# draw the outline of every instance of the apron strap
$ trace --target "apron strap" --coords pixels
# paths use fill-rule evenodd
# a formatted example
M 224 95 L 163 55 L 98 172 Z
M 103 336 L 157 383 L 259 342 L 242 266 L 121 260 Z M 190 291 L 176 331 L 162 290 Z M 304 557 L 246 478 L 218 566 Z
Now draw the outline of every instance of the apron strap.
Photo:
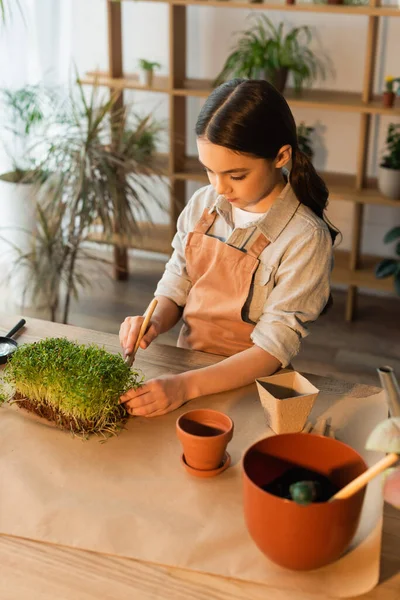
M 253 257 L 258 258 L 265 248 L 270 244 L 270 240 L 267 239 L 264 234 L 260 233 L 260 234 L 255 241 L 249 248 L 247 251 L 247 254 Z
M 217 215 L 216 211 L 213 211 L 210 215 L 209 209 L 205 208 L 203 212 L 201 217 L 197 223 L 194 229 L 195 232 L 206 234 L 213 224 L 215 220 Z

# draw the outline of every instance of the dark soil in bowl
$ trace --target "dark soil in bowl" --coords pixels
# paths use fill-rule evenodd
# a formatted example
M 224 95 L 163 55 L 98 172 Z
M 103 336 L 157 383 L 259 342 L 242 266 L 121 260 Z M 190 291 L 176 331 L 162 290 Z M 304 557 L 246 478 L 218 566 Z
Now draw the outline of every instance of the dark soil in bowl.
M 267 484 L 263 485 L 262 489 L 276 496 L 291 500 L 291 495 L 289 489 L 292 484 L 301 481 L 311 481 L 316 482 L 317 496 L 312 502 L 327 502 L 339 489 L 329 478 L 322 474 L 307 468 L 297 467 L 292 467 L 278 477 Z

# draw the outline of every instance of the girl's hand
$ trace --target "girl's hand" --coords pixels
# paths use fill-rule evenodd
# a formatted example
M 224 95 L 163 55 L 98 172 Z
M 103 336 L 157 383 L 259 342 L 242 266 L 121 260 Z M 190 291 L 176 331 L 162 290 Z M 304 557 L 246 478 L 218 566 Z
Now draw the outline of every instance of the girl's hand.
M 126 317 L 123 323 L 121 324 L 119 334 L 120 343 L 125 355 L 132 353 L 138 337 L 141 326 L 144 320 L 144 316 L 136 316 L 132 317 Z M 153 318 L 150 321 L 147 331 L 140 342 L 140 347 L 145 350 L 150 344 L 160 333 L 158 321 Z
M 125 407 L 130 415 L 139 416 L 153 417 L 165 414 L 176 409 L 190 399 L 188 383 L 187 379 L 181 375 L 166 375 L 150 380 L 136 390 L 131 389 L 121 397 L 120 402 L 125 404 Z
M 384 500 L 392 505 L 396 508 L 400 509 L 400 467 L 393 469 L 387 476 L 384 483 Z

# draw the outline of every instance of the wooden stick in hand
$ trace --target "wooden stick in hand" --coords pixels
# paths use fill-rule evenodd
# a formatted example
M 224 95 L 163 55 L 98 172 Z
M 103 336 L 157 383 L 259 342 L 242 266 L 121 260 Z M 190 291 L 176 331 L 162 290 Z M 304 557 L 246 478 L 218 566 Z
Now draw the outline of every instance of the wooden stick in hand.
M 131 354 L 127 355 L 125 358 L 125 363 L 131 366 L 133 362 L 141 341 L 147 330 L 151 318 L 158 303 L 158 299 L 154 298 L 153 299 L 146 310 L 144 314 L 144 319 L 141 326 L 134 348 Z
M 396 453 L 390 453 L 379 461 L 340 490 L 335 495 L 331 497 L 329 501 L 347 498 L 359 491 L 363 487 L 376 476 L 398 461 L 399 457 Z

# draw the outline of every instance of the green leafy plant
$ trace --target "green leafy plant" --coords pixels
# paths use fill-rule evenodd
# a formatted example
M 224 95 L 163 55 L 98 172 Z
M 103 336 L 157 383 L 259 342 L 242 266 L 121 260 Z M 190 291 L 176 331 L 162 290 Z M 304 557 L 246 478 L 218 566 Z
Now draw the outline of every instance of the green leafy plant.
M 145 59 L 139 59 L 139 67 L 146 71 L 154 71 L 152 70 L 157 69 L 161 68 L 161 64 L 159 62 L 149 61 Z
M 53 422 L 60 428 L 84 435 L 95 433 L 104 435 L 116 433 L 122 426 L 128 415 L 123 405 L 118 404 L 121 395 L 129 389 L 138 387 L 143 381 L 142 374 L 129 368 L 125 363 L 121 355 L 114 355 L 95 345 L 80 345 L 64 338 L 48 338 L 39 342 L 20 346 L 10 357 L 3 377 L 1 398 L 3 402 L 14 402 L 20 407 L 32 412 Z
M 12 162 L 12 170 L 0 175 L 0 179 L 15 183 L 33 183 L 43 178 L 44 174 L 37 169 L 40 159 L 35 149 L 35 141 L 45 134 L 46 123 L 50 118 L 57 102 L 55 90 L 38 85 L 28 85 L 18 89 L 0 89 L 0 101 L 4 117 L 2 121 L 3 133 L 2 139 L 6 139 L 5 146 L 6 152 Z
M 387 135 L 386 140 L 386 153 L 382 159 L 381 166 L 389 169 L 400 170 L 400 124 L 395 124 L 391 123 L 388 127 Z
M 325 77 L 325 70 L 323 62 L 309 47 L 312 38 L 311 29 L 307 26 L 295 27 L 285 34 L 283 22 L 276 27 L 266 15 L 251 15 L 250 18 L 256 20 L 255 25 L 246 31 L 239 32 L 240 37 L 233 51 L 226 60 L 222 70 L 214 83 L 218 85 L 232 77 L 239 77 L 257 79 L 265 78 L 283 92 L 287 76 L 290 72 L 293 77 L 295 90 L 299 92 L 305 84 L 311 84 L 318 76 Z
M 397 82 L 399 84 L 398 89 L 400 88 L 400 78 L 394 78 L 393 76 L 389 75 L 385 77 L 385 91 L 389 93 L 394 93 L 395 91 L 394 87 Z
M 297 128 L 297 138 L 299 149 L 307 156 L 312 160 L 314 153 L 312 145 L 311 136 L 314 131 L 314 127 L 306 126 L 304 122 L 300 122 Z
M 166 188 L 165 181 L 152 162 L 153 155 L 162 127 L 150 114 L 141 117 L 126 107 L 118 108 L 118 93 L 103 101 L 99 96 L 99 89 L 95 85 L 88 101 L 81 86 L 78 82 L 77 95 L 72 95 L 52 129 L 52 133 L 38 142 L 39 154 L 43 159 L 36 169 L 50 174 L 41 187 L 41 202 L 38 220 L 38 230 L 33 237 L 31 252 L 20 252 L 17 262 L 26 266 L 31 274 L 26 280 L 25 293 L 31 293 L 43 289 L 50 289 L 47 302 L 54 318 L 58 307 L 62 312 L 62 322 L 67 323 L 71 297 L 77 297 L 79 288 L 90 284 L 90 280 L 79 267 L 80 259 L 88 256 L 84 244 L 100 231 L 103 240 L 114 244 L 116 232 L 122 245 L 129 245 L 130 236 L 140 234 L 139 221 L 152 221 L 148 202 L 155 202 L 163 211 L 164 207 L 159 189 Z M 64 303 L 60 307 L 60 297 Z
M 398 258 L 384 258 L 376 267 L 375 273 L 377 278 L 382 278 L 393 277 L 395 289 L 398 295 L 400 296 L 400 226 L 396 226 L 387 232 L 384 238 L 384 242 L 387 244 L 397 241 L 395 251 Z

